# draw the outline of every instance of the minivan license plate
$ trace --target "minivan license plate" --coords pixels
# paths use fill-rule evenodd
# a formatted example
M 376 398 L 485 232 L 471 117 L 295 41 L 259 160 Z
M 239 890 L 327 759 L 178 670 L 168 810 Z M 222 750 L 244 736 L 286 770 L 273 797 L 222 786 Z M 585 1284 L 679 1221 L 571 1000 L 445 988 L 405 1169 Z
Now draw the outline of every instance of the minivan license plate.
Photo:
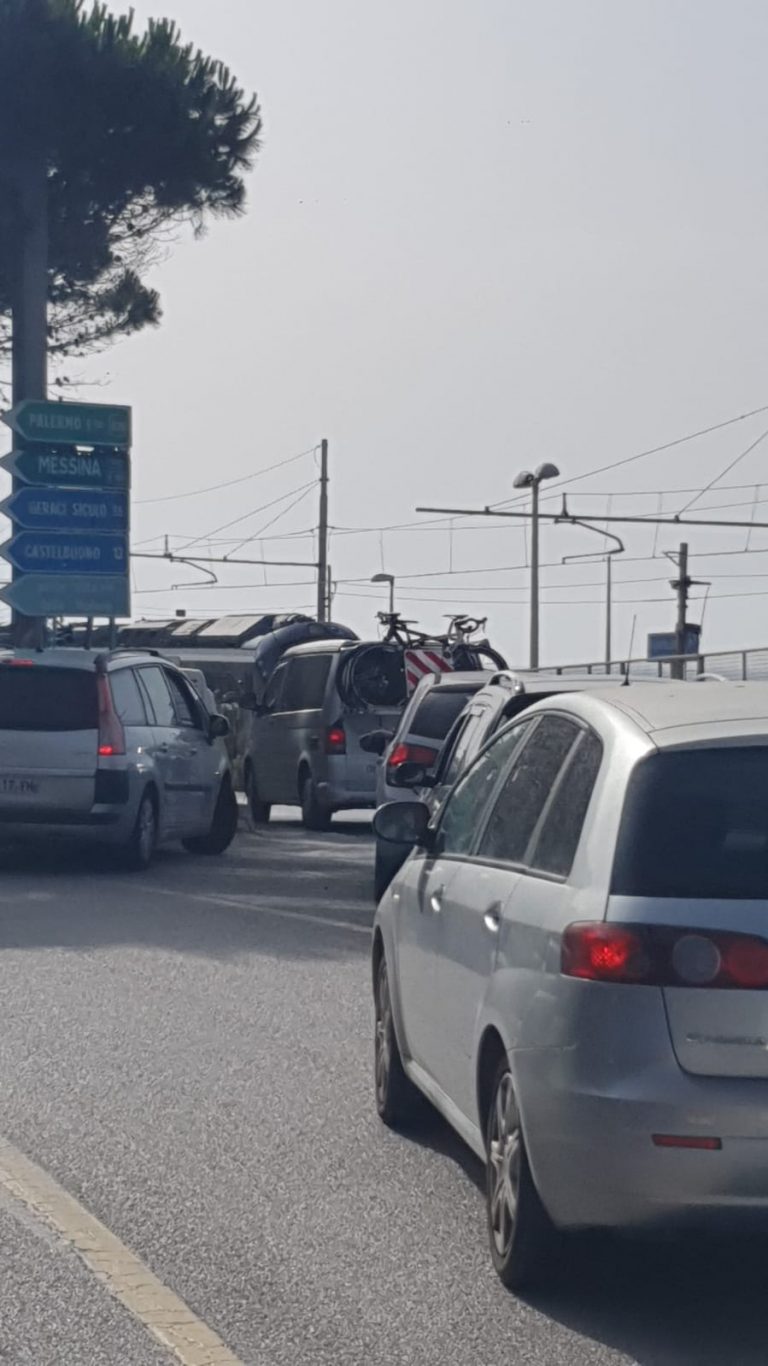
M 35 796 L 39 791 L 39 783 L 33 779 L 22 777 L 0 777 L 0 795 L 13 796 Z

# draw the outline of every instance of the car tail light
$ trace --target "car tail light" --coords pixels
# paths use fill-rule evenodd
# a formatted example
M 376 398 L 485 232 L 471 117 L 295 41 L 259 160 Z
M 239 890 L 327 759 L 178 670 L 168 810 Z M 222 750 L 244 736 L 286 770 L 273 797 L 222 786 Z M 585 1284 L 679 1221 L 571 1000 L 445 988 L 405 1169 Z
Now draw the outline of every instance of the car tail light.
M 102 674 L 97 677 L 98 712 L 99 725 L 98 732 L 98 756 L 105 757 L 124 755 L 126 751 L 124 728 L 115 710 L 107 675 Z
M 605 922 L 582 922 L 570 925 L 564 932 L 561 947 L 561 971 L 564 975 L 594 981 L 676 987 L 768 990 L 768 941 L 747 934 L 655 925 L 633 925 Z
M 394 748 L 387 761 L 387 770 L 395 770 L 406 763 L 414 763 L 429 769 L 437 757 L 438 751 L 429 747 L 409 744 L 401 742 Z
M 346 753 L 346 734 L 343 726 L 339 723 L 329 727 L 326 731 L 325 742 L 325 749 L 327 754 L 332 755 L 342 755 Z

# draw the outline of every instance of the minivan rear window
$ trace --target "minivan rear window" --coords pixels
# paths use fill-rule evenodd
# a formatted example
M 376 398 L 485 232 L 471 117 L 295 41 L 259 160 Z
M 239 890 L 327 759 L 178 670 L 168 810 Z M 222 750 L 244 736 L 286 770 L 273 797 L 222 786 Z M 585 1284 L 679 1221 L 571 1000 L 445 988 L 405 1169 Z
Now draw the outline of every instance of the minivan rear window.
M 731 746 L 657 753 L 638 764 L 628 787 L 613 872 L 612 893 L 618 895 L 665 898 L 768 899 L 768 746 Z
M 441 740 L 446 737 L 451 726 L 476 690 L 432 689 L 418 707 L 409 729 L 410 733 L 425 738 Z
M 32 664 L 28 666 L 0 665 L 0 731 L 66 732 L 98 729 L 98 711 L 95 673 L 77 669 L 51 668 Z

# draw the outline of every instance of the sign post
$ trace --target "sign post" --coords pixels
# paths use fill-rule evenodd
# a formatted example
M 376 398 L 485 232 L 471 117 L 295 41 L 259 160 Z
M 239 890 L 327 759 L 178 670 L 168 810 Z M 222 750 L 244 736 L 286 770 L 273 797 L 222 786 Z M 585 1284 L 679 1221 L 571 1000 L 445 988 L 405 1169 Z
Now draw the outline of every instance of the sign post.
M 14 534 L 0 548 L 0 554 L 12 567 L 13 581 L 0 592 L 0 597 L 20 616 L 43 618 L 54 616 L 118 617 L 130 614 L 129 569 L 131 408 L 120 406 L 62 403 L 27 398 L 1 417 L 17 436 L 12 453 L 0 460 L 0 466 L 13 476 L 13 492 L 0 505 L 0 510 L 12 520 Z

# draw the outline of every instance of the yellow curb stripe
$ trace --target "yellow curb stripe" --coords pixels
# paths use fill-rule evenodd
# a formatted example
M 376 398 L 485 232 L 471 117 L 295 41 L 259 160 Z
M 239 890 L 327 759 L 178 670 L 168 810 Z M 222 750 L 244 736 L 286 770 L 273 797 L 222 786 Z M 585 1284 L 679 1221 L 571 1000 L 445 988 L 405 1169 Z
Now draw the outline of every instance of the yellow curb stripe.
M 82 1261 L 113 1297 L 128 1309 L 154 1339 L 184 1366 L 244 1366 L 213 1330 L 193 1313 L 187 1305 L 161 1282 L 123 1243 L 43 1170 L 4 1139 L 0 1139 L 0 1187 L 58 1234 L 79 1256 Z

